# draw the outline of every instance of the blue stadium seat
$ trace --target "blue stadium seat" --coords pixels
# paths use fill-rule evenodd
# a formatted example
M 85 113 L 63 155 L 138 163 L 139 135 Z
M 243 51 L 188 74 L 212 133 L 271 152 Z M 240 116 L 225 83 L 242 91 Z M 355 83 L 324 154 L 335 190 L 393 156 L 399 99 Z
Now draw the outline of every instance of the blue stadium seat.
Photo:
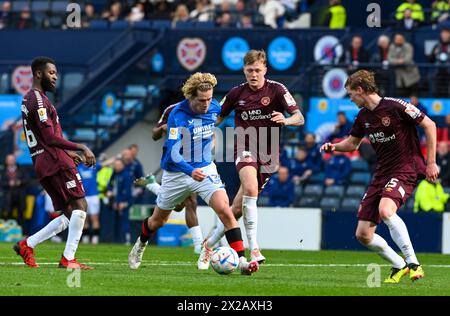
M 54 12 L 66 12 L 67 4 L 68 6 L 68 1 L 53 1 L 51 5 L 51 10 Z
M 63 85 L 64 93 L 69 93 L 75 90 L 82 84 L 84 79 L 84 75 L 82 73 L 76 72 L 73 72 L 69 73 L 65 73 L 63 77 Z
M 304 196 L 295 204 L 294 205 L 294 206 L 299 207 L 308 207 L 315 208 L 320 207 L 320 204 L 319 197 L 310 197 Z
M 194 22 L 190 21 L 177 21 L 175 25 L 175 28 L 178 29 L 193 28 L 194 26 Z
M 267 206 L 269 203 L 270 198 L 268 196 L 260 195 L 258 198 L 258 206 Z
M 312 175 L 312 176 L 308 178 L 307 182 L 309 183 L 316 184 L 322 184 L 324 182 L 325 178 L 325 176 L 323 172 L 318 173 Z
M 358 210 L 361 200 L 357 198 L 344 198 L 341 203 L 340 209 L 344 211 L 354 211 L 356 212 Z
M 347 197 L 362 198 L 366 191 L 366 186 L 360 185 L 349 185 L 347 188 L 346 195 Z
M 356 159 L 358 160 L 352 160 L 351 163 L 352 171 L 355 172 L 367 172 L 369 171 L 369 167 L 367 162 L 366 161 L 361 159 Z
M 115 21 L 111 22 L 110 27 L 112 29 L 120 30 L 127 29 L 129 26 L 128 22 L 124 20 L 117 20 L 119 21 Z
M 94 29 L 108 29 L 108 25 L 109 25 L 108 21 L 104 20 L 94 20 L 90 22 L 89 27 L 89 28 Z
M 215 23 L 212 21 L 208 21 L 204 22 L 195 22 L 194 26 L 198 29 L 210 29 L 215 28 Z
M 152 26 L 156 29 L 162 29 L 171 28 L 171 26 L 172 22 L 169 20 L 154 20 Z
M 31 4 L 31 9 L 35 15 L 36 12 L 44 12 L 48 10 L 49 10 L 50 2 L 47 0 L 45 1 L 33 1 Z
M 367 185 L 370 183 L 371 177 L 370 173 L 366 172 L 354 172 L 356 173 L 352 173 L 350 180 L 351 183 L 354 184 L 360 184 Z
M 152 22 L 148 20 L 141 20 L 143 21 L 138 21 L 133 23 L 132 26 L 133 28 L 138 29 L 151 29 L 152 27 Z
M 333 185 L 325 188 L 324 196 L 331 197 L 342 197 L 344 194 L 344 186 L 340 185 Z
M 323 197 L 321 200 L 320 204 L 320 208 L 324 210 L 327 210 L 339 208 L 340 202 L 340 198 L 338 197 Z
M 308 197 L 321 197 L 321 196 L 323 192 L 323 186 L 319 184 L 309 184 L 305 186 L 303 192 L 303 196 Z
M 11 11 L 14 12 L 19 12 L 23 10 L 26 7 L 30 8 L 29 3 L 29 1 L 11 1 Z

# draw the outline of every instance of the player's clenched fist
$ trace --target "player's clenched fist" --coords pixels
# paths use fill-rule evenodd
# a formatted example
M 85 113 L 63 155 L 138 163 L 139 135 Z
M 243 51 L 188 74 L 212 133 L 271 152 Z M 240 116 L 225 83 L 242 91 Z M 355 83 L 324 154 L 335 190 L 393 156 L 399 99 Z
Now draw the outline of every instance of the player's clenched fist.
M 320 149 L 320 152 L 324 152 L 322 151 L 329 153 L 329 152 L 333 152 L 335 149 L 335 145 L 331 143 L 327 142 L 328 143 L 323 144 Z
M 204 174 L 202 169 L 198 168 L 197 168 L 193 170 L 191 176 L 194 180 L 199 181 L 199 182 L 204 180 L 206 177 L 206 175 Z

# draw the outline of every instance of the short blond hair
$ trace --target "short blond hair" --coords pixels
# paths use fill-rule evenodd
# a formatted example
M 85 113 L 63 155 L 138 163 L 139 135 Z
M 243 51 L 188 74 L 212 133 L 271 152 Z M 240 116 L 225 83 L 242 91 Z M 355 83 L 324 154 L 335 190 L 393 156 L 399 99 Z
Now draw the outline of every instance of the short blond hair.
M 351 89 L 351 90 L 355 90 L 359 87 L 361 87 L 364 92 L 369 93 L 378 93 L 378 88 L 376 84 L 375 79 L 374 73 L 366 70 L 360 70 L 356 72 L 349 76 L 345 84 L 345 87 Z
M 267 59 L 266 54 L 264 50 L 249 50 L 244 57 L 244 65 L 250 65 L 255 63 L 256 62 L 261 61 L 265 66 L 267 63 Z
M 197 96 L 197 91 L 205 92 L 210 90 L 214 88 L 217 84 L 217 79 L 213 74 L 207 73 L 203 73 L 197 72 L 189 77 L 182 87 L 183 96 L 187 99 L 192 99 Z

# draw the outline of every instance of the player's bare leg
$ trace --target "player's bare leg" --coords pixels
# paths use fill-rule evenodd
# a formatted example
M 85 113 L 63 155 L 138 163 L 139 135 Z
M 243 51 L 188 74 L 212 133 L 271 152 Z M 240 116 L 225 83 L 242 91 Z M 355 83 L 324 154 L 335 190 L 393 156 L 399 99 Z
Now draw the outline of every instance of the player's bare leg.
M 68 236 L 65 249 L 59 263 L 59 268 L 72 268 L 89 269 L 93 269 L 92 267 L 79 263 L 75 257 L 75 254 L 79 244 L 83 230 L 84 224 L 86 217 L 87 203 L 85 198 L 80 198 L 82 199 L 77 199 L 70 202 L 66 210 L 63 210 L 65 216 L 69 218 L 69 223 L 68 227 L 69 229 Z
M 153 213 L 151 217 L 146 218 L 143 222 L 141 235 L 137 239 L 132 249 L 129 254 L 128 259 L 129 265 L 131 269 L 138 269 L 142 261 L 143 254 L 148 243 L 148 241 L 157 231 L 160 228 L 167 222 L 171 213 L 171 210 L 164 210 L 156 206 Z
M 403 258 L 396 253 L 387 243 L 382 237 L 375 233 L 377 225 L 369 221 L 358 220 L 358 225 L 356 231 L 356 237 L 358 241 L 369 249 L 377 253 L 381 257 L 392 264 L 392 271 L 384 283 L 398 283 L 400 280 L 409 270 Z
M 198 222 L 197 214 L 196 209 L 197 211 L 197 195 L 193 194 L 187 198 L 184 202 L 185 206 L 185 217 L 187 226 L 192 237 L 193 242 L 194 246 L 194 253 L 199 254 L 201 250 L 203 239 L 202 232 Z
M 215 212 L 224 225 L 225 235 L 229 245 L 237 252 L 240 261 L 239 266 L 240 266 L 241 274 L 246 275 L 250 275 L 259 270 L 258 263 L 255 261 L 248 263 L 245 254 L 245 250 L 239 225 L 229 205 L 228 197 L 225 190 L 218 190 L 214 192 L 209 201 L 209 205 Z M 209 257 L 207 258 L 203 258 L 203 264 L 209 264 Z M 200 263 L 200 258 L 199 259 L 199 265 Z
M 410 279 L 414 281 L 425 276 L 422 268 L 419 263 L 412 245 L 407 228 L 404 222 L 397 214 L 397 206 L 393 200 L 389 198 L 382 198 L 379 205 L 379 213 L 382 220 L 388 227 L 392 238 L 403 254 L 410 271 Z
M 14 249 L 18 255 L 22 257 L 26 265 L 33 267 L 38 267 L 35 261 L 34 254 L 34 248 L 39 244 L 55 236 L 67 228 L 69 224 L 69 219 L 63 214 L 49 222 L 44 228 L 39 231 L 31 236 L 22 240 L 15 245 L 14 244 Z

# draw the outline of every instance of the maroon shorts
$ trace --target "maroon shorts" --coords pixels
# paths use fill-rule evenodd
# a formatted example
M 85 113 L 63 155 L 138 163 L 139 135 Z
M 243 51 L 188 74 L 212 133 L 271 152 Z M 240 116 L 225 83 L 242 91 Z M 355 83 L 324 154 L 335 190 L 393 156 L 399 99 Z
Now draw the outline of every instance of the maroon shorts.
M 236 164 L 236 168 L 238 173 L 243 167 L 250 166 L 254 167 L 257 171 L 258 189 L 259 193 L 262 191 L 272 175 L 278 170 L 279 165 L 274 166 L 267 164 L 262 163 L 249 154 L 248 156 L 245 152 L 238 156 L 237 156 L 235 164 Z
M 51 198 L 55 211 L 66 210 L 67 207 L 70 201 L 86 197 L 85 194 L 81 179 L 81 177 L 78 172 L 74 167 L 73 169 L 60 170 L 57 174 L 47 177 L 41 179 L 40 183 L 45 190 Z
M 399 174 L 388 177 L 378 177 L 374 178 L 362 200 L 358 212 L 358 219 L 361 220 L 370 221 L 376 224 L 381 224 L 381 219 L 379 213 L 379 205 L 381 198 L 391 198 L 399 209 L 404 204 L 413 191 L 417 184 L 418 180 L 417 174 Z

